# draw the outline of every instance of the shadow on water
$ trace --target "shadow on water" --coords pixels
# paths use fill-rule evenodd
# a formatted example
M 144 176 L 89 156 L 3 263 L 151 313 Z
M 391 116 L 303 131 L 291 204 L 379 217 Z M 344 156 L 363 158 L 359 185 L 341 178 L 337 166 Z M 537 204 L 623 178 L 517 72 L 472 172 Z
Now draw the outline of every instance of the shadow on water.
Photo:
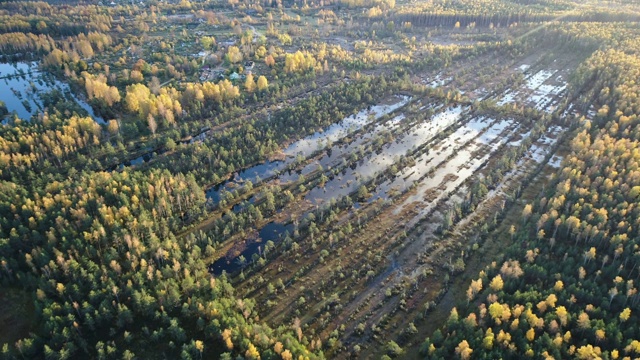
M 269 161 L 243 170 L 235 174 L 229 179 L 210 188 L 205 192 L 207 199 L 210 199 L 214 204 L 218 204 L 220 202 L 223 192 L 230 192 L 237 187 L 237 184 L 249 181 L 256 183 L 263 179 L 269 178 L 285 167 L 287 163 L 286 161 Z
M 209 271 L 214 275 L 218 276 L 225 272 L 231 274 L 239 271 L 252 263 L 253 256 L 257 253 L 260 257 L 264 251 L 265 245 L 268 241 L 272 241 L 276 246 L 289 234 L 293 232 L 295 226 L 291 223 L 285 224 L 270 222 L 261 229 L 257 239 L 253 240 L 246 239 L 240 252 L 238 248 L 233 248 L 224 256 L 219 259 L 209 266 Z
M 133 159 L 127 160 L 111 167 L 106 170 L 109 171 L 122 170 L 126 167 L 139 165 L 147 162 L 154 158 L 155 156 L 160 155 L 166 152 L 166 149 L 162 148 L 155 149 L 147 148 L 143 154 Z M 191 144 L 204 141 L 209 130 L 207 129 L 199 134 L 193 137 L 183 140 L 177 141 L 177 145 L 184 144 Z

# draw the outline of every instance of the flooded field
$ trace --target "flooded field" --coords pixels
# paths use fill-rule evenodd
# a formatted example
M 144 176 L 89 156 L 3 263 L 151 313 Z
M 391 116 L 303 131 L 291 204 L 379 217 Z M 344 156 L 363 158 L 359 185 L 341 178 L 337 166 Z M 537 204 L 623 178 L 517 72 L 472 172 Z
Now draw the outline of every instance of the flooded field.
M 596 1 L 561 0 L 341 1 L 187 1 L 2 2 L 0 10 L 0 131 L 0 284 L 0 325 L 15 331 L 0 335 L 2 355 L 12 359 L 75 358 L 374 360 L 513 358 L 630 357 L 640 335 L 634 277 L 640 279 L 635 253 L 640 233 L 636 148 L 640 140 L 640 18 L 640 0 Z
M 558 98 L 567 88 L 567 83 L 561 71 L 549 70 L 540 70 L 527 77 L 523 88 L 508 90 L 497 103 L 501 106 L 518 102 L 524 102 L 539 110 L 551 113 L 555 110 L 555 102 Z M 523 65 L 518 69 L 529 69 L 529 65 Z
M 69 84 L 61 82 L 52 76 L 54 75 L 42 73 L 37 62 L 18 62 L 14 63 L 0 63 L 0 97 L 5 103 L 9 112 L 17 114 L 19 118 L 29 120 L 32 116 L 44 111 L 41 95 L 57 89 L 68 99 L 74 101 L 94 119 L 99 123 L 104 124 L 104 119 L 95 115 L 91 106 L 84 101 L 80 99 L 70 91 Z
M 233 277 L 243 295 L 255 297 L 268 311 L 267 321 L 290 322 L 302 312 L 301 323 L 323 337 L 339 330 L 341 341 L 348 343 L 365 337 L 370 342 L 376 331 L 369 330 L 390 317 L 399 323 L 406 321 L 396 314 L 396 309 L 406 302 L 421 303 L 433 299 L 442 281 L 424 275 L 432 273 L 444 274 L 453 263 L 459 243 L 450 243 L 443 234 L 443 224 L 447 224 L 447 234 L 467 233 L 470 240 L 478 237 L 471 231 L 510 200 L 526 180 L 534 176 L 540 166 L 558 167 L 563 157 L 553 152 L 567 127 L 550 125 L 542 133 L 524 118 L 483 114 L 464 104 L 445 105 L 428 99 L 405 99 L 368 117 L 365 111 L 345 119 L 337 125 L 291 145 L 285 150 L 286 160 L 265 163 L 238 173 L 234 179 L 209 193 L 212 198 L 226 187 L 241 185 L 243 180 L 269 180 L 264 184 L 274 184 L 294 190 L 298 201 L 277 210 L 276 220 L 258 226 L 237 246 L 222 246 L 210 269 L 216 276 L 225 272 Z M 500 107 L 517 103 L 541 111 L 540 115 L 555 112 L 566 92 L 568 75 L 566 71 L 543 69 L 538 65 L 515 63 L 505 64 L 522 77 L 521 83 L 500 90 L 468 89 L 470 94 L 480 94 Z M 478 202 L 475 211 L 452 217 L 467 200 L 473 184 L 483 180 L 503 157 L 515 153 L 519 154 L 511 164 Z M 432 88 L 448 88 L 454 80 L 444 73 L 424 77 L 421 83 Z M 232 207 L 235 213 L 260 203 L 261 197 L 254 195 Z M 259 275 L 285 285 L 287 292 L 275 291 L 251 274 Z M 308 231 L 309 224 L 322 229 L 318 236 Z M 336 306 L 335 296 L 348 299 L 344 306 Z M 424 292 L 416 291 L 422 282 L 439 285 L 426 287 Z M 240 270 L 249 277 L 241 280 L 235 276 Z M 342 206 L 345 198 L 353 199 L 352 205 Z M 406 297 L 397 296 L 399 289 L 406 289 Z M 325 214 L 330 214 L 332 222 L 324 220 Z M 321 251 L 314 249 L 320 243 L 324 244 Z M 270 250 L 267 255 L 262 254 L 266 245 Z
M 216 239 L 215 250 L 207 259 L 211 275 L 229 278 L 241 296 L 255 299 L 269 323 L 298 323 L 320 339 L 333 339 L 344 344 L 366 344 L 373 349 L 380 327 L 401 338 L 402 334 L 393 324 L 407 328 L 409 321 L 401 316 L 406 312 L 420 312 L 419 307 L 437 301 L 448 277 L 455 274 L 466 251 L 478 244 L 483 228 L 520 195 L 522 188 L 544 168 L 559 169 L 563 156 L 556 151 L 577 111 L 566 101 L 571 58 L 548 59 L 531 55 L 520 59 L 502 59 L 494 64 L 491 56 L 478 56 L 467 64 L 416 75 L 410 80 L 421 90 L 407 95 L 396 94 L 310 135 L 285 145 L 271 160 L 239 170 L 228 179 L 208 189 L 206 195 L 215 217 L 205 229 Z M 190 144 L 208 141 L 209 130 L 188 140 Z M 348 358 L 349 351 L 341 349 L 339 358 Z M 483 78 L 483 86 L 474 86 L 476 78 Z
M 279 161 L 271 161 L 253 166 L 237 173 L 229 180 L 213 187 L 205 193 L 215 203 L 219 202 L 221 193 L 234 188 L 245 181 L 250 181 L 254 183 L 279 175 L 278 179 L 282 182 L 290 181 L 298 178 L 300 174 L 307 174 L 319 165 L 324 166 L 329 166 L 355 146 L 363 142 L 367 137 L 360 137 L 360 143 L 349 144 L 345 147 L 331 145 L 333 143 L 390 113 L 406 104 L 410 99 L 406 97 L 398 97 L 389 105 L 380 105 L 365 109 L 330 126 L 322 132 L 317 132 L 293 143 L 283 150 L 286 159 Z M 296 173 L 283 171 L 296 161 L 304 160 L 315 152 L 323 151 L 327 148 L 327 156 L 318 162 L 307 167 Z M 380 131 L 387 127 L 392 128 L 394 120 L 387 125 L 382 125 L 376 128 Z

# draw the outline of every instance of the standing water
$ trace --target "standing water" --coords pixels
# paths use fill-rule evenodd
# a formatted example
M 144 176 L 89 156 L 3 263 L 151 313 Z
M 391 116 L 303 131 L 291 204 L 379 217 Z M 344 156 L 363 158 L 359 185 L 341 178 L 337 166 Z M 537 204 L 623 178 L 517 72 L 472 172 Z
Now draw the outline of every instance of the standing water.
M 283 152 L 286 156 L 285 160 L 279 161 L 269 161 L 246 169 L 239 172 L 229 180 L 213 187 L 206 191 L 206 196 L 211 199 L 216 205 L 220 200 L 221 191 L 230 191 L 235 187 L 235 183 L 240 183 L 249 180 L 255 183 L 257 180 L 271 177 L 283 170 L 289 165 L 296 161 L 297 157 L 307 158 L 317 150 L 324 148 L 326 143 L 332 143 L 340 139 L 406 104 L 411 98 L 404 96 L 397 102 L 390 105 L 378 105 L 374 106 L 369 109 L 365 109 L 334 124 L 321 131 L 315 133 L 291 144 Z
M 286 238 L 287 234 L 292 232 L 294 228 L 294 224 L 283 224 L 274 222 L 270 222 L 259 231 L 258 239 L 254 240 L 245 240 L 244 249 L 238 254 L 229 254 L 217 260 L 209 266 L 209 271 L 215 275 L 219 275 L 224 272 L 231 273 L 237 272 L 253 262 L 252 259 L 255 253 L 261 256 L 265 251 L 265 246 L 268 241 L 272 241 L 275 245 Z
M 104 119 L 97 116 L 89 104 L 77 98 L 70 90 L 69 84 L 58 81 L 52 75 L 40 71 L 37 62 L 18 62 L 14 63 L 0 63 L 0 100 L 6 103 L 7 108 L 10 113 L 15 112 L 20 119 L 29 120 L 32 116 L 44 111 L 40 94 L 54 90 L 58 90 L 69 97 L 74 101 L 90 115 L 96 121 L 101 124 L 105 123 Z
M 399 101 L 390 105 L 379 105 L 363 110 L 336 123 L 319 132 L 313 134 L 292 144 L 283 151 L 286 156 L 284 161 L 271 161 L 251 167 L 240 172 L 231 179 L 213 187 L 206 192 L 207 197 L 215 203 L 219 203 L 222 192 L 232 190 L 236 183 L 248 180 L 255 182 L 259 176 L 263 179 L 273 176 L 294 162 L 298 156 L 307 157 L 313 154 L 316 150 L 324 148 L 326 143 L 332 143 L 343 138 L 353 132 L 406 104 L 411 98 L 404 96 Z M 271 222 L 259 230 L 259 237 L 258 241 L 245 240 L 241 252 L 233 249 L 210 265 L 209 271 L 216 275 L 220 275 L 224 271 L 230 273 L 236 272 L 247 266 L 254 256 L 264 251 L 264 244 L 270 240 L 276 244 L 285 238 L 287 232 L 291 233 L 294 225 Z M 244 204 L 239 204 L 232 209 L 237 212 L 244 208 Z M 248 203 L 252 203 L 255 199 L 248 199 Z

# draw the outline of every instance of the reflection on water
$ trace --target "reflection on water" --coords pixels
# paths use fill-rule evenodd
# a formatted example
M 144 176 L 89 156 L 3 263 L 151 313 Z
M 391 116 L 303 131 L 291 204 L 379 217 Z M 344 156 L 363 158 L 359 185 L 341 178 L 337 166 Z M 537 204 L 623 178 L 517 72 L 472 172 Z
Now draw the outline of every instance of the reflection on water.
M 14 63 L 0 63 L 0 100 L 4 101 L 10 113 L 15 112 L 19 118 L 26 120 L 31 119 L 31 116 L 43 111 L 42 100 L 39 95 L 53 90 L 58 90 L 76 102 L 82 108 L 94 119 L 99 123 L 104 124 L 105 120 L 97 116 L 89 104 L 75 96 L 70 90 L 69 84 L 58 81 L 53 75 L 39 70 L 37 62 L 18 62 Z
M 411 98 L 404 96 L 397 102 L 390 105 L 377 105 L 346 118 L 337 123 L 331 125 L 322 131 L 317 132 L 291 144 L 283 151 L 286 156 L 285 160 L 279 161 L 271 161 L 256 165 L 239 172 L 227 181 L 213 187 L 206 192 L 206 196 L 215 204 L 219 203 L 222 191 L 231 191 L 237 184 L 248 180 L 254 183 L 271 177 L 281 172 L 296 161 L 299 156 L 305 158 L 311 155 L 316 151 L 325 147 L 327 143 L 332 143 L 355 131 L 406 104 Z M 284 173 L 280 181 L 289 181 L 298 178 L 296 173 Z M 343 153 L 337 145 L 333 150 L 334 159 Z
M 265 246 L 268 241 L 272 241 L 277 246 L 287 235 L 292 233 L 294 229 L 294 224 L 289 224 L 285 225 L 280 223 L 270 222 L 262 228 L 259 232 L 258 238 L 254 240 L 246 240 L 239 252 L 232 250 L 230 256 L 222 257 L 209 266 L 209 271 L 215 275 L 220 275 L 224 272 L 231 273 L 237 272 L 248 265 L 253 262 L 253 258 L 254 254 L 262 255 L 265 251 Z
M 340 139 L 404 105 L 409 101 L 410 97 L 402 97 L 399 102 L 389 105 L 378 105 L 362 111 L 326 128 L 292 144 L 283 151 L 286 156 L 285 160 L 265 162 L 239 172 L 229 180 L 211 188 L 206 192 L 207 198 L 217 204 L 220 200 L 222 194 L 233 189 L 237 184 L 249 180 L 255 183 L 262 179 L 269 178 L 278 174 L 296 161 L 298 157 L 307 158 L 315 152 Z M 247 240 L 238 248 L 232 249 L 225 255 L 210 265 L 209 270 L 215 275 L 220 275 L 224 271 L 228 273 L 235 273 L 250 263 L 255 254 L 261 255 L 266 242 L 270 240 L 277 244 L 293 231 L 293 224 L 283 224 L 272 222 L 260 229 L 258 240 Z M 327 164 L 339 158 L 355 145 L 351 144 L 339 146 L 330 146 L 326 156 L 320 159 L 320 163 Z M 395 127 L 405 117 L 399 116 L 383 125 L 378 125 L 373 132 L 378 132 L 384 128 Z M 254 196 L 248 200 L 233 207 L 232 211 L 237 213 L 255 201 Z M 286 181 L 297 179 L 298 174 L 291 172 L 279 174 L 279 180 Z M 363 136 L 356 145 L 374 135 L 368 133 Z M 318 164 L 311 164 L 304 168 L 303 173 L 311 171 L 308 166 L 317 167 Z

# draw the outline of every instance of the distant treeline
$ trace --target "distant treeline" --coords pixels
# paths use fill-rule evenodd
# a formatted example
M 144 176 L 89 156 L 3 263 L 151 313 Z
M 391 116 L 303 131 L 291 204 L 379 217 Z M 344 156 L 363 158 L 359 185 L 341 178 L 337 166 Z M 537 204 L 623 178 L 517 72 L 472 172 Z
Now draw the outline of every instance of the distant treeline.
M 554 21 L 560 19 L 565 22 L 636 22 L 640 21 L 640 15 L 631 13 L 618 13 L 598 12 L 583 14 L 559 15 L 528 14 L 524 13 L 494 14 L 495 15 L 481 14 L 446 14 L 431 12 L 426 13 L 414 14 L 400 14 L 396 16 L 396 22 L 400 23 L 409 22 L 416 26 L 447 26 L 454 27 L 458 22 L 460 27 L 465 27 L 472 24 L 481 27 L 498 26 L 503 27 L 518 23 L 534 22 L 534 23 Z
M 48 3 L 43 2 L 5 1 L 0 0 L 0 33 L 8 33 L 17 32 L 49 35 L 56 36 L 71 36 L 96 30 L 105 31 L 109 30 L 111 25 L 111 18 L 104 9 L 96 6 L 85 6 L 79 7 L 65 4 L 55 9 Z

